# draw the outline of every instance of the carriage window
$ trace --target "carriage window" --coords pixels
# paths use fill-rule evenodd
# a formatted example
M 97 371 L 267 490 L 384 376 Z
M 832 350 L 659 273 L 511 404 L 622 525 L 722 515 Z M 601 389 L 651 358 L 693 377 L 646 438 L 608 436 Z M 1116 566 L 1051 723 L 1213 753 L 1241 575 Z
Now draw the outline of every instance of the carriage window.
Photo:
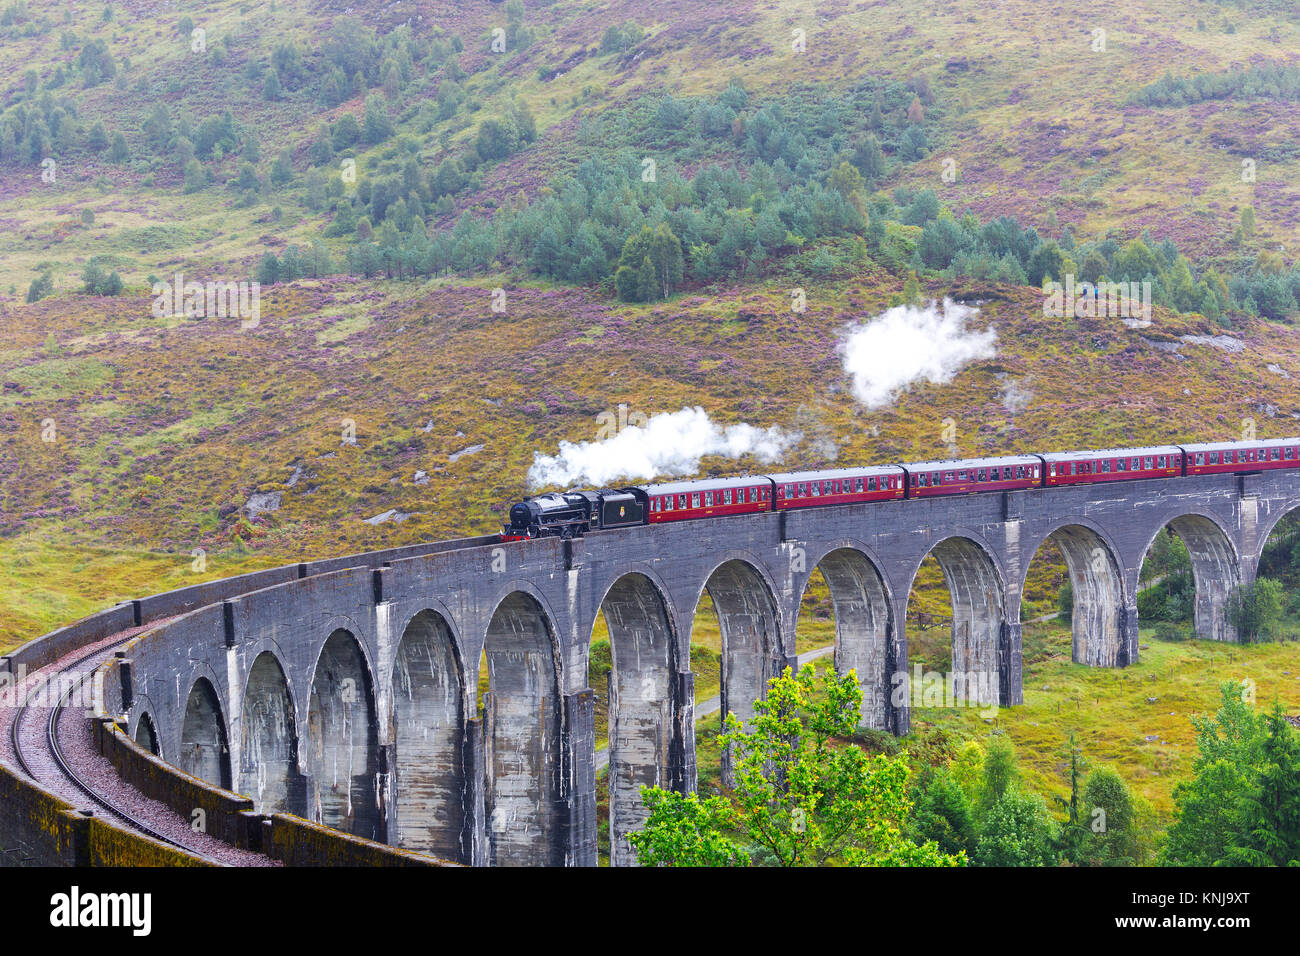
M 917 475 L 917 487 L 927 487 L 927 475 L 922 473 Z
M 1101 473 L 1105 474 L 1110 473 L 1110 467 L 1111 463 L 1109 460 L 1101 461 Z
M 1196 453 L 1195 460 L 1195 465 L 1205 465 L 1205 453 Z
M 1127 462 L 1123 459 L 1119 459 L 1116 463 L 1116 472 L 1122 472 L 1127 470 Z
M 1208 454 L 1208 464 L 1217 464 L 1219 460 L 1219 456 L 1217 452 L 1212 452 Z
M 820 496 L 820 482 L 811 482 L 811 492 L 812 496 Z
M 840 482 L 837 480 L 832 482 L 832 492 L 839 495 L 841 488 Z
M 1279 460 L 1280 454 L 1280 448 L 1274 447 L 1269 450 L 1269 458 L 1274 461 Z
M 872 491 L 877 491 L 877 481 L 875 477 L 871 477 L 867 479 L 867 490 Z M 859 483 L 862 481 L 859 479 Z
M 1151 469 L 1153 466 L 1153 458 L 1148 457 L 1143 460 L 1143 464 L 1146 469 Z
M 704 505 L 707 507 L 712 506 L 714 502 L 714 496 L 713 492 L 704 492 Z
M 978 471 L 977 480 L 982 482 L 988 480 L 988 474 L 987 469 L 982 469 Z
M 701 501 L 701 497 L 700 493 L 692 493 L 691 496 L 691 506 L 694 508 L 699 508 Z
M 1289 446 L 1284 449 L 1284 458 L 1288 460 L 1294 459 L 1295 455 L 1295 449 Z

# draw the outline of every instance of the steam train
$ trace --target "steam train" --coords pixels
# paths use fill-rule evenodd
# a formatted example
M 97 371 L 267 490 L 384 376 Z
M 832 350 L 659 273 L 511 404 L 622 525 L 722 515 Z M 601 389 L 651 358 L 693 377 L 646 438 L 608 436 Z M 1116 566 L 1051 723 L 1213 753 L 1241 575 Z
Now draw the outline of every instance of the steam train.
M 583 490 L 550 493 L 513 504 L 500 539 L 510 541 L 555 535 L 567 538 L 593 531 L 659 523 L 864 502 L 984 493 L 1141 479 L 1162 479 L 1218 473 L 1245 473 L 1300 466 L 1300 437 L 1268 440 L 1171 445 L 912 463 L 674 482 L 595 491 Z

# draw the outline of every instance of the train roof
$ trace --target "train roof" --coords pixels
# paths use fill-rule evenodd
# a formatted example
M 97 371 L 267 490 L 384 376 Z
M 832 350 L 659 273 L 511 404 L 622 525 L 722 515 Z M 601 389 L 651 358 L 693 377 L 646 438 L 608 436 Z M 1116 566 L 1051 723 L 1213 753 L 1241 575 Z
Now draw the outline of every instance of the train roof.
M 941 471 L 1022 464 L 1041 464 L 1037 455 L 1021 455 L 1019 456 L 989 457 L 985 458 L 938 460 L 906 463 L 900 466 L 908 471 Z
M 1270 439 L 1259 439 L 1251 441 L 1196 443 L 1182 445 L 1183 449 L 1189 451 L 1210 451 L 1245 448 L 1268 447 L 1279 447 L 1300 445 L 1300 438 L 1292 438 Z
M 1068 461 L 1091 460 L 1095 458 L 1118 457 L 1142 457 L 1147 456 L 1180 454 L 1183 449 L 1178 446 L 1170 445 L 1098 449 L 1094 450 L 1044 453 L 1042 457 L 1048 461 Z
M 765 476 L 778 483 L 790 483 L 817 480 L 837 479 L 884 474 L 899 475 L 903 474 L 903 468 L 898 465 L 870 465 L 853 468 L 843 468 L 831 470 L 808 471 L 777 473 Z
M 697 479 L 642 486 L 642 490 L 651 495 L 677 494 L 708 490 L 732 488 L 747 488 L 770 483 L 770 477 L 762 475 L 751 475 L 742 477 Z

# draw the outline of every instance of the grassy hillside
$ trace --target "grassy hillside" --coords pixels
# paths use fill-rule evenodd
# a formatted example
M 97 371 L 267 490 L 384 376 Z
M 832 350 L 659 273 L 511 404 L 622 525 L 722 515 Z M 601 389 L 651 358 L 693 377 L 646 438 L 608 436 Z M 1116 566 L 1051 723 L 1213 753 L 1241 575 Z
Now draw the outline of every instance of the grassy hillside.
M 760 282 L 653 306 L 621 306 L 577 289 L 512 288 L 507 315 L 491 312 L 489 289 L 460 283 L 305 282 L 273 291 L 256 330 L 206 320 L 147 319 L 139 297 L 52 299 L 7 312 L 9 334 L 0 350 L 3 546 L 13 558 L 60 566 L 71 551 L 83 551 L 103 596 L 138 594 L 140 578 L 128 576 L 118 591 L 102 590 L 123 568 L 122 554 L 149 552 L 146 567 L 173 562 L 166 584 L 189 578 L 195 548 L 205 549 L 209 575 L 247 566 L 490 530 L 500 523 L 505 504 L 522 494 L 534 451 L 554 452 L 560 440 L 593 440 L 601 413 L 622 403 L 649 414 L 699 404 L 720 420 L 782 425 L 804 435 L 789 457 L 811 467 L 842 461 L 902 461 L 945 452 L 944 419 L 953 420 L 959 454 L 1233 437 L 1249 417 L 1263 436 L 1291 434 L 1300 405 L 1297 381 L 1269 369 L 1295 368 L 1300 335 L 1263 321 L 1242 329 L 1239 352 L 1178 338 L 1212 333 L 1206 320 L 1161 314 L 1150 329 L 1130 329 L 1118 320 L 1044 320 L 1033 290 L 980 287 L 927 290 L 985 302 L 976 324 L 996 327 L 999 354 L 969 367 L 947 385 L 917 385 L 890 406 L 870 413 L 850 399 L 834 346 L 847 322 L 879 311 L 897 287 L 889 276 L 873 273 L 821 286 L 803 315 L 790 312 L 785 289 Z M 6 600 L 6 632 L 31 635 L 63 618 L 58 612 Z M 277 510 L 249 513 L 253 495 L 279 493 Z M 754 462 L 705 459 L 710 473 L 741 471 Z M 367 524 L 392 509 L 409 518 Z M 46 588 L 77 592 L 75 578 Z M 344 420 L 354 422 L 355 442 L 345 442 Z
M 1250 268 L 1260 252 L 1295 245 L 1299 202 L 1295 89 L 1257 82 L 1200 102 L 1151 105 L 1133 97 L 1167 73 L 1232 76 L 1250 68 L 1296 66 L 1300 25 L 1293 5 L 1264 0 L 1186 5 L 1179 0 L 1102 1 L 1086 7 L 1011 0 L 993 6 L 973 0 L 918 5 L 904 2 L 712 4 L 683 0 L 653 6 L 622 3 L 495 4 L 490 2 L 360 5 L 212 0 L 180 10 L 148 3 L 63 5 L 50 0 L 13 0 L 0 24 L 3 103 L 19 126 L 11 147 L 0 136 L 0 160 L 7 168 L 0 204 L 10 247 L 0 270 L 0 288 L 20 297 L 35 274 L 48 266 L 58 289 L 74 289 L 83 263 L 99 255 L 133 285 L 165 271 L 251 273 L 263 252 L 322 238 L 340 254 L 347 243 L 322 234 L 332 215 L 305 187 L 318 128 L 350 114 L 364 123 L 368 96 L 378 96 L 392 129 L 379 142 L 348 145 L 320 169 L 332 175 L 343 158 L 355 159 L 362 178 L 412 155 L 429 170 L 473 147 L 483 123 L 523 104 L 536 122 L 536 141 L 505 159 L 485 162 L 430 222 L 447 229 L 463 209 L 482 214 L 521 198 L 533 201 L 562 173 L 611 144 L 590 135 L 594 125 L 644 97 L 715 95 L 740 81 L 758 104 L 783 99 L 801 87 L 839 94 L 868 79 L 918 89 L 929 143 L 914 153 L 884 139 L 890 170 L 879 186 L 933 187 L 954 211 L 970 208 L 985 220 L 1007 213 L 1053 237 L 1068 225 L 1075 236 L 1135 235 L 1143 228 L 1226 274 Z M 350 61 L 336 40 L 349 10 L 378 32 L 376 52 Z M 213 154 L 199 141 L 202 123 L 229 110 L 236 135 Z M 181 128 L 198 151 L 204 186 L 188 191 Z M 94 122 L 124 137 L 125 155 L 89 143 Z M 31 110 L 63 128 L 29 143 Z M 675 158 L 641 126 L 638 147 L 665 162 Z M 1233 231 L 1247 205 L 1255 210 L 1256 232 L 1234 242 Z M 287 148 L 293 179 L 273 184 L 270 166 Z M 262 181 L 252 189 L 230 186 L 247 160 Z M 885 99 L 883 122 L 903 122 L 908 102 Z M 150 132 L 149 117 L 160 104 L 174 127 Z M 608 42 L 608 28 L 630 23 L 640 32 Z M 347 81 L 339 92 L 328 88 L 335 62 Z M 56 161 L 54 182 L 42 178 L 41 157 Z M 493 29 L 501 29 L 506 49 L 493 53 Z M 1254 163 L 1253 179 L 1243 182 L 1242 160 Z M 736 158 L 723 147 L 711 159 Z

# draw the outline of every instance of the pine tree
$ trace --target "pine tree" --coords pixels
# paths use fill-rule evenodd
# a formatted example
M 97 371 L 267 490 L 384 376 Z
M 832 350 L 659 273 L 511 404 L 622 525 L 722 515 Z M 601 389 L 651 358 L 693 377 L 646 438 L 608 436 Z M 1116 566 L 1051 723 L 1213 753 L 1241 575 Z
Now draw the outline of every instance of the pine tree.
M 110 161 L 117 163 L 124 162 L 129 156 L 129 151 L 124 136 L 120 131 L 116 131 L 112 136 L 109 157 Z
M 1280 702 L 1276 702 L 1265 720 L 1266 734 L 1262 742 L 1261 759 L 1253 781 L 1238 803 L 1238 826 L 1224 862 L 1229 865 L 1248 866 L 1300 866 L 1300 736 L 1286 721 Z

